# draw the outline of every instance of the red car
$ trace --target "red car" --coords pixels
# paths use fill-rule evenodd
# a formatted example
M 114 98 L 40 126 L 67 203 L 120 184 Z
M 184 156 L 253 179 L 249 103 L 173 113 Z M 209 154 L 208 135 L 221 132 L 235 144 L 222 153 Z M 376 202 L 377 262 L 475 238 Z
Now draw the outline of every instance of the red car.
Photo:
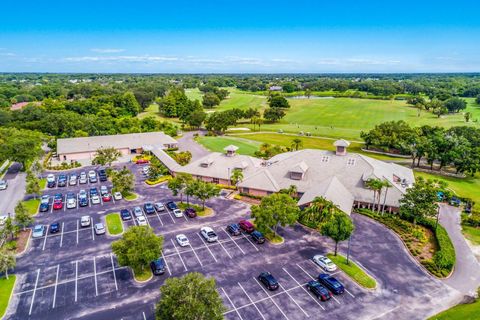
M 55 210 L 59 210 L 63 208 L 63 204 L 62 200 L 55 200 L 53 204 L 53 209 Z
M 240 228 L 246 232 L 247 233 L 251 233 L 255 230 L 254 226 L 250 221 L 246 220 L 241 220 L 239 223 Z
M 109 193 L 107 193 L 103 195 L 102 194 L 102 198 L 103 202 L 107 202 L 111 201 L 111 195 Z
M 149 163 L 149 160 L 145 159 L 139 159 L 134 163 L 139 164 L 145 164 Z

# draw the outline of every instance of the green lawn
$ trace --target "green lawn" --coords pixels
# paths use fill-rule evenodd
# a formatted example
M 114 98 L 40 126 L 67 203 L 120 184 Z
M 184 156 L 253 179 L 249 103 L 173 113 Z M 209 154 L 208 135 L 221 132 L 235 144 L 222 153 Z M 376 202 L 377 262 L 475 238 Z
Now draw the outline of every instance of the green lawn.
M 36 198 L 38 199 L 32 199 L 25 201 L 23 201 L 23 203 L 29 214 L 34 215 L 38 213 L 38 208 L 40 204 L 40 199 Z
M 331 253 L 326 255 L 340 268 L 341 269 L 356 282 L 360 285 L 368 289 L 372 289 L 376 287 L 376 281 L 365 272 L 356 264 L 350 260 L 348 265 L 346 262 L 346 257 L 338 254 L 335 256 Z
M 128 201 L 132 201 L 137 199 L 138 198 L 138 194 L 137 194 L 133 192 L 132 193 L 125 195 L 123 195 L 123 198 Z
M 212 110 L 213 111 L 223 111 L 228 110 L 234 108 L 245 109 L 252 108 L 262 110 L 267 106 L 266 96 L 243 92 L 235 88 L 225 88 L 230 92 L 229 96 L 224 100 L 217 107 L 210 109 L 206 109 L 206 111 Z M 186 89 L 186 95 L 191 99 L 197 99 L 202 101 L 203 95 L 198 89 Z
M 480 204 L 480 175 L 478 172 L 475 177 L 458 178 L 450 177 L 421 172 L 415 172 L 415 176 L 417 177 L 421 176 L 427 179 L 436 179 L 444 181 L 448 183 L 450 189 L 452 189 L 458 196 L 470 198 L 478 204 Z
M 463 233 L 465 237 L 466 238 L 476 245 L 480 245 L 480 228 L 470 227 L 472 226 L 467 226 L 463 225 L 462 228 Z
M 470 304 L 461 304 L 451 308 L 432 317 L 428 320 L 475 320 L 479 319 L 480 309 L 480 299 L 475 302 Z
M 159 106 L 155 103 L 153 103 L 147 108 L 136 116 L 140 119 L 142 119 L 149 116 L 153 116 L 154 117 L 158 120 L 171 122 L 177 124 L 181 123 L 180 122 L 177 118 L 168 118 L 162 117 L 159 113 Z
M 43 178 L 39 180 L 40 190 L 44 190 L 46 187 L 47 182 L 46 178 Z
M 201 217 L 205 217 L 213 215 L 213 209 L 209 208 L 210 207 L 205 206 L 204 210 L 201 205 L 197 205 L 192 203 L 186 204 L 188 203 L 184 202 L 182 203 L 178 203 L 178 207 L 182 210 L 186 210 L 185 209 L 190 207 L 194 209 L 197 213 L 197 216 Z
M 9 300 L 15 283 L 16 277 L 15 275 L 11 275 L 10 274 L 9 279 L 4 278 L 0 278 L 0 319 L 2 318 L 5 313 L 8 306 Z
M 136 274 L 133 270 L 133 274 L 135 279 L 136 280 L 140 282 L 144 282 L 152 278 L 153 275 L 149 267 L 147 267 L 144 271 L 145 272 L 141 273 Z
M 240 148 L 236 151 L 241 154 L 254 156 L 255 151 L 259 150 L 260 143 L 255 141 L 247 140 L 242 138 L 225 136 L 221 137 L 202 136 L 197 138 L 197 142 L 198 142 L 211 151 L 218 152 L 224 152 L 222 149 L 231 144 L 232 144 Z
M 123 231 L 123 224 L 120 217 L 119 213 L 111 213 L 106 216 L 106 223 L 108 231 L 110 235 L 118 235 L 122 233 Z

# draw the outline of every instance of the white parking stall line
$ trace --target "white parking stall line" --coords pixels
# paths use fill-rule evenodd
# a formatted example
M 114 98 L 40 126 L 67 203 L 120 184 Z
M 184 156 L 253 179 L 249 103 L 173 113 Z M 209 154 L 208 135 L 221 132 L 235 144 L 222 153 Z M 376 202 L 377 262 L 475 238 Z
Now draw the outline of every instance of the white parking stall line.
M 258 253 L 259 250 L 251 240 L 246 236 L 244 236 L 246 235 L 242 233 L 242 237 L 248 241 L 255 249 Z
M 223 232 L 227 234 L 227 235 L 230 239 L 237 247 L 242 253 L 244 256 L 245 254 L 245 252 L 243 250 L 230 235 L 228 232 L 222 229 Z
M 64 227 L 64 222 L 62 222 L 61 233 L 60 243 L 60 247 L 64 246 L 63 245 L 63 241 Z
M 93 259 L 94 267 L 94 274 L 95 288 L 96 296 L 98 296 L 98 287 L 97 280 L 96 263 L 96 259 L 94 255 Z
M 90 217 L 91 227 L 92 236 L 92 240 L 95 240 L 94 231 L 94 226 L 93 219 L 94 218 Z
M 304 314 L 307 318 L 311 317 L 309 315 L 298 303 L 291 295 L 287 290 L 286 292 L 286 290 L 280 282 L 279 284 L 280 288 L 282 288 L 289 297 L 295 304 Z
M 118 291 L 118 286 L 116 276 L 115 267 L 114 263 L 113 254 L 110 255 L 111 257 L 112 271 L 113 273 L 115 285 L 116 291 Z
M 175 246 L 175 242 L 171 239 L 170 239 L 172 244 L 174 247 L 184 267 L 185 271 L 189 271 L 188 270 L 184 262 L 183 258 L 182 258 L 180 253 L 176 245 Z
M 148 217 L 144 212 L 145 221 L 146 219 L 147 224 L 151 227 Z
M 221 241 L 218 241 L 218 242 L 225 252 L 226 252 L 230 259 L 232 259 L 232 257 L 229 252 L 228 252 L 224 246 Z
M 300 284 L 285 268 L 282 268 L 284 272 L 286 272 L 289 277 L 299 286 L 301 287 L 303 291 L 307 293 L 317 304 L 319 306 L 324 310 L 326 310 L 325 309 L 316 298 L 311 295 L 305 288 L 305 287 Z
M 171 276 L 171 271 L 169 267 L 166 259 L 163 253 L 163 250 L 161 253 L 163 259 L 165 263 L 165 265 L 170 276 Z
M 63 207 L 63 211 L 65 212 L 66 211 L 67 203 L 66 195 L 64 196 Z
M 233 308 L 233 309 L 237 314 L 241 320 L 243 320 L 243 319 L 239 312 L 230 298 L 226 292 L 222 287 L 221 289 L 222 291 L 226 297 Z
M 283 311 L 278 305 L 275 301 L 269 294 L 267 291 L 259 282 L 254 276 L 253 278 L 255 281 L 264 292 L 274 304 L 286 319 L 289 320 L 289 319 L 285 313 Z M 285 289 L 282 288 L 286 293 Z
M 53 200 L 52 203 L 50 207 L 50 212 L 52 215 L 53 211 Z
M 159 212 L 155 212 L 158 219 L 161 224 L 161 226 L 164 226 L 163 221 L 161 219 L 159 214 L 157 213 Z
M 313 280 L 318 280 L 312 276 L 302 267 L 297 263 L 296 265 L 307 275 Z M 332 294 L 332 298 L 339 304 L 341 304 L 339 300 L 333 295 Z
M 42 250 L 43 251 L 45 250 L 47 238 L 48 236 L 48 224 L 46 227 L 44 240 Z
M 263 320 L 265 320 L 265 318 L 262 313 L 257 306 L 253 301 L 241 284 L 238 281 L 237 283 L 238 285 L 247 297 L 252 305 L 253 305 Z
M 146 320 L 147 320 L 145 313 L 146 312 L 142 312 L 143 316 L 143 319 Z
M 353 298 L 355 298 L 355 296 L 346 289 L 345 288 L 345 292 L 346 292 Z
M 29 315 L 31 315 L 33 307 L 34 299 L 35 299 L 35 295 L 38 283 L 40 271 L 40 269 L 37 269 L 37 273 L 34 289 L 33 291 L 31 303 L 29 311 Z
M 92 205 L 91 196 L 89 195 L 87 195 L 87 198 L 89 206 L 90 208 Z
M 79 221 L 77 218 L 77 222 L 76 237 L 76 242 L 78 246 L 79 240 Z
M 59 270 L 59 265 L 58 263 L 57 268 L 56 277 L 54 289 L 53 301 L 52 308 L 55 308 L 56 298 L 58 284 Z
M 172 220 L 175 225 L 175 222 L 176 224 L 175 219 L 171 213 L 169 209 L 166 209 L 166 210 L 168 214 Z
M 192 245 L 190 243 L 189 246 L 199 262 L 202 267 L 203 267 L 203 264 L 196 252 Z
M 213 254 L 209 247 L 204 240 L 198 233 L 197 235 L 201 240 L 204 245 L 210 253 L 213 258 L 216 261 L 214 262 L 218 262 L 218 261 L 214 255 Z
M 78 282 L 78 261 L 79 260 L 75 261 L 75 302 L 77 302 Z

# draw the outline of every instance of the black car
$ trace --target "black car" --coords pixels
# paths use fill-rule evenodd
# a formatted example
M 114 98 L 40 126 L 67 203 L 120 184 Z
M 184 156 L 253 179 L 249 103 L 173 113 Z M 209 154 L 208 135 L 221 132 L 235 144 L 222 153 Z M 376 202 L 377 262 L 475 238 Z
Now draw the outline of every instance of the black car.
M 252 238 L 257 244 L 263 244 L 265 242 L 265 238 L 261 232 L 257 231 L 254 231 L 250 234 Z
M 154 207 L 152 203 L 145 203 L 143 207 L 144 207 L 144 210 L 146 214 L 155 214 L 155 212 L 156 212 Z
M 166 205 L 168 209 L 174 211 L 172 210 L 178 209 L 178 207 L 175 202 L 171 201 L 169 202 L 167 202 Z
M 56 182 L 54 181 L 48 181 L 47 183 L 47 187 L 50 188 L 54 188 L 56 186 Z
M 241 234 L 241 230 L 239 226 L 239 225 L 234 223 L 227 226 L 227 231 L 232 235 L 237 236 Z
M 57 182 L 58 187 L 65 187 L 67 183 L 67 176 L 65 175 L 59 175 L 58 178 L 58 184 Z
M 132 217 L 129 210 L 127 209 L 122 209 L 120 212 L 120 213 L 122 220 L 131 220 L 132 218 Z
M 88 199 L 85 197 L 81 198 L 79 198 L 79 206 L 82 207 L 88 206 Z
M 151 262 L 150 265 L 152 271 L 154 275 L 161 275 L 165 273 L 165 263 L 163 259 L 161 258 Z
M 98 170 L 99 181 L 100 180 L 102 182 L 107 181 L 107 175 L 105 170 L 103 169 L 102 169 Z
M 191 218 L 195 218 L 197 215 L 197 213 L 195 209 L 188 207 L 190 208 L 185 209 L 184 213 L 187 217 Z
M 50 233 L 56 233 L 60 231 L 60 226 L 59 222 L 55 222 L 50 225 Z
M 262 272 L 258 277 L 258 279 L 268 290 L 273 291 L 278 289 L 279 287 L 279 285 L 277 281 L 270 272 Z
M 307 283 L 307 287 L 312 293 L 314 295 L 318 298 L 323 301 L 326 301 L 330 299 L 332 295 L 330 291 L 317 281 L 313 280 Z
M 48 211 L 50 207 L 48 203 L 41 203 L 39 209 L 40 212 L 46 212 Z
M 337 295 L 345 293 L 344 292 L 344 286 L 335 278 L 327 274 L 323 273 L 318 275 L 318 281 L 322 284 L 333 293 Z
M 95 188 L 90 188 L 89 192 L 90 194 L 90 196 L 97 195 L 98 195 L 98 191 L 97 188 L 93 187 Z

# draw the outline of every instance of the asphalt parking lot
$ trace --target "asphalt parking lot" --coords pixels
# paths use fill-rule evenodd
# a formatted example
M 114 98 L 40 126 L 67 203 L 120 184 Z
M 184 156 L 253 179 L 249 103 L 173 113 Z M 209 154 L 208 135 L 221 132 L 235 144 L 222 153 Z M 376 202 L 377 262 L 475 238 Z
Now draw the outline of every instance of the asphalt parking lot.
M 37 216 L 36 222 L 45 225 L 58 221 L 61 226 L 60 232 L 31 240 L 28 251 L 17 260 L 17 282 L 7 319 L 154 319 L 154 306 L 159 297 L 159 288 L 166 278 L 196 271 L 216 278 L 218 290 L 226 306 L 225 319 L 321 319 L 327 316 L 331 319 L 361 319 L 388 318 L 388 312 L 402 304 L 424 303 L 428 296 L 443 288 L 441 283 L 426 275 L 402 250 L 402 244 L 383 228 L 363 217 L 353 216 L 357 227 L 354 237 L 358 243 L 352 246 L 352 256 L 358 259 L 377 278 L 379 289 L 372 291 L 363 290 L 339 270 L 333 275 L 344 284 L 347 292 L 326 302 L 316 300 L 304 285 L 322 272 L 310 259 L 315 254 L 331 251 L 333 243 L 312 231 L 299 226 L 280 231 L 285 238 L 285 244 L 276 246 L 268 243 L 258 245 L 244 234 L 234 237 L 225 231 L 226 225 L 248 216 L 249 208 L 244 203 L 219 197 L 206 203 L 216 211 L 215 216 L 203 218 L 176 218 L 170 211 L 146 215 L 148 223 L 157 233 L 164 236 L 163 256 L 167 265 L 167 272 L 142 285 L 134 281 L 130 270 L 119 265 L 110 248 L 111 242 L 119 238 L 106 235 L 95 235 L 92 225 L 103 220 L 106 214 L 143 205 L 147 202 L 178 200 L 165 187 L 149 187 L 141 182 L 141 168 L 133 166 L 138 177 L 136 190 L 140 197 L 134 201 L 122 200 L 72 209 L 48 211 Z M 280 288 L 272 292 L 266 291 L 256 278 L 261 271 L 269 271 L 279 280 Z M 202 226 L 211 226 L 218 233 L 219 241 L 207 244 L 198 232 Z M 90 184 L 45 190 L 46 194 L 73 192 L 90 188 Z M 175 236 L 182 233 L 189 239 L 190 245 L 181 248 L 175 240 Z M 83 215 L 91 216 L 91 226 L 82 228 L 79 221 Z M 133 220 L 123 222 L 126 228 L 135 225 Z M 405 319 L 416 319 L 415 314 L 406 314 Z

